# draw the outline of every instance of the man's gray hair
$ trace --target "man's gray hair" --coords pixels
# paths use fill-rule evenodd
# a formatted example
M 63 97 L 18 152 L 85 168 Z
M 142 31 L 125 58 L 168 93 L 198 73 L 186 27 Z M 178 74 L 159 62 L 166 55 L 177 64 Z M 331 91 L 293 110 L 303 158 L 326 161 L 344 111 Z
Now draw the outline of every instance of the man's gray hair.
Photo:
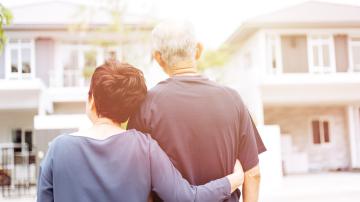
M 190 22 L 184 21 L 180 21 L 171 20 L 162 22 L 155 27 L 152 32 L 152 41 L 153 51 L 159 51 L 163 60 L 171 67 L 180 61 L 187 60 L 195 60 L 195 56 L 197 40 L 195 34 L 194 28 Z

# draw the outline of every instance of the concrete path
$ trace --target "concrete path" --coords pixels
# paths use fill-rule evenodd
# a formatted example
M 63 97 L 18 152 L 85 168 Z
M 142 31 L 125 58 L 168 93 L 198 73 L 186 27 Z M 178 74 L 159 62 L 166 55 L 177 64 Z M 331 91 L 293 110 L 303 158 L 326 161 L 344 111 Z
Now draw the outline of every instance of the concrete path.
M 322 173 L 316 174 L 299 175 L 284 177 L 281 189 L 275 190 L 271 193 L 265 193 L 261 195 L 261 202 L 360 202 L 360 173 Z M 263 189 L 267 189 L 264 186 Z
M 270 193 L 265 192 L 266 187 L 262 187 L 263 190 L 261 195 L 260 202 L 360 202 L 360 173 L 322 173 L 318 174 L 296 175 L 284 177 L 281 188 L 275 190 Z M 31 196 L 20 198 L 5 199 L 0 197 L 0 202 L 35 202 L 35 196 Z

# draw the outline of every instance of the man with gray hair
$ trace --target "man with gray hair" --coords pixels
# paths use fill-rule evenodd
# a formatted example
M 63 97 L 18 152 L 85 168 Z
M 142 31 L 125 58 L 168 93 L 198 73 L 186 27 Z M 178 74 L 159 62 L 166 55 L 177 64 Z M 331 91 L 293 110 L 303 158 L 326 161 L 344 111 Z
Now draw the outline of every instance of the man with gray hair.
M 236 91 L 211 81 L 205 77 L 200 75 L 196 67 L 196 62 L 200 58 L 203 48 L 196 38 L 192 25 L 188 22 L 168 21 L 156 26 L 152 32 L 153 52 L 153 57 L 169 76 L 167 80 L 161 82 L 148 92 L 148 96 L 137 113 L 130 118 L 128 126 L 149 134 L 157 141 L 168 155 L 175 166 L 188 181 L 196 186 L 231 173 L 236 159 L 239 159 L 245 172 L 245 179 L 243 187 L 243 202 L 253 202 L 258 200 L 260 178 L 258 154 L 266 150 L 257 130 L 244 104 Z M 238 190 L 228 201 L 239 201 L 240 193 Z

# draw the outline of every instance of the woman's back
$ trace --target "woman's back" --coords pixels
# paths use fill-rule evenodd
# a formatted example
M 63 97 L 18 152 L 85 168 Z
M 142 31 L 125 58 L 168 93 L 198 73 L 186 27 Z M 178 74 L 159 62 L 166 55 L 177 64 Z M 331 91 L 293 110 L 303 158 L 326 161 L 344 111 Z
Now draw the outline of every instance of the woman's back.
M 149 158 L 149 138 L 133 129 L 119 134 L 115 135 L 103 140 L 99 140 L 86 137 L 70 135 L 62 135 L 54 140 L 49 151 L 49 155 L 44 163 L 52 163 L 52 178 L 54 186 L 54 197 L 55 201 L 146 201 L 151 187 L 150 165 Z M 42 170 L 43 174 L 50 173 Z
M 154 191 L 165 201 L 222 201 L 230 197 L 231 189 L 235 190 L 226 177 L 212 181 L 200 186 L 192 186 L 184 179 L 176 168 L 172 164 L 168 157 L 155 141 L 149 136 L 135 130 L 131 130 L 111 136 L 103 140 L 100 140 L 82 136 L 62 135 L 56 138 L 51 144 L 48 152 L 40 167 L 37 202 L 59 201 L 104 202 L 125 201 L 129 202 L 134 201 L 139 202 L 148 200 L 150 189 Z M 234 175 L 235 179 L 242 180 Z

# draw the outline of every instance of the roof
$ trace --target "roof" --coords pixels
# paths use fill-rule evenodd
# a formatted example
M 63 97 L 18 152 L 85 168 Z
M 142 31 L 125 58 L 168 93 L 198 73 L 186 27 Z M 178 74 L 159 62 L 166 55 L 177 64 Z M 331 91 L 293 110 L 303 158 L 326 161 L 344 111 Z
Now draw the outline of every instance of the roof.
M 246 38 L 260 28 L 337 28 L 342 27 L 353 28 L 355 27 L 360 28 L 360 6 L 355 6 L 321 2 L 312 1 L 304 3 L 291 7 L 282 10 L 253 18 L 244 22 L 227 41 L 227 43 L 241 40 L 242 38 Z
M 49 1 L 47 2 L 43 2 L 27 4 L 19 6 L 11 7 L 10 8 L 14 17 L 11 25 L 6 27 L 6 29 L 44 29 L 59 29 L 68 27 L 70 25 L 86 21 L 90 26 L 99 26 L 108 24 L 112 22 L 111 10 L 104 7 L 96 7 L 93 5 L 86 5 L 77 3 L 62 1 Z M 127 14 L 123 16 L 123 24 L 132 25 L 140 25 L 144 26 L 152 24 L 154 20 L 148 16 L 144 17 Z

